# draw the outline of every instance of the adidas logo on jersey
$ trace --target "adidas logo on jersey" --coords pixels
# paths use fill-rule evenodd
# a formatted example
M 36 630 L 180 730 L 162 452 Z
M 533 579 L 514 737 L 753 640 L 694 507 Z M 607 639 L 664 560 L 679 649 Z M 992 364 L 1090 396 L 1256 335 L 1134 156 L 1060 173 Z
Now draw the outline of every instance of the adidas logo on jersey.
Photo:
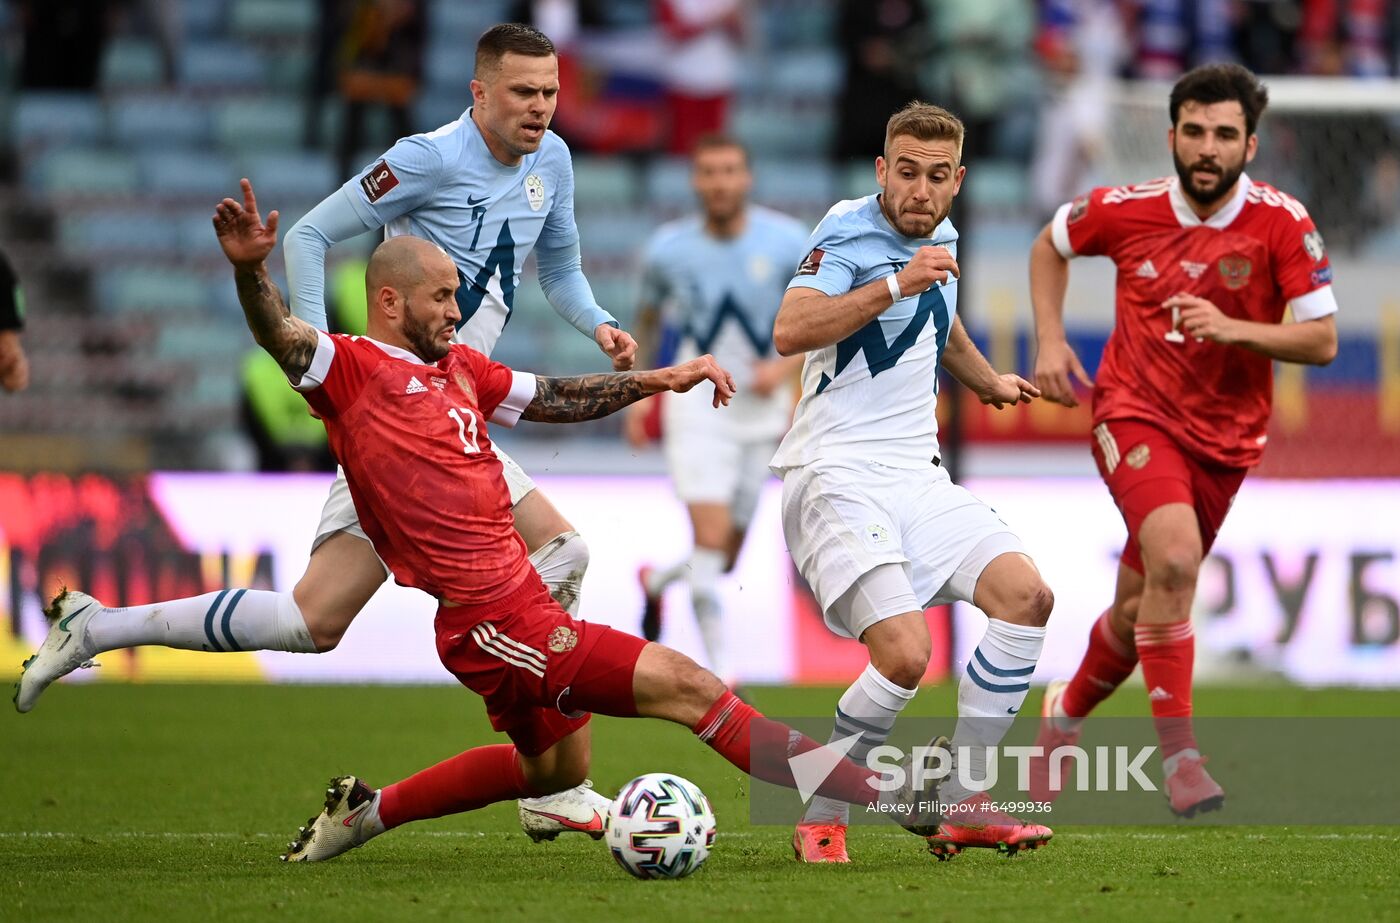
M 1172 694 L 1161 687 L 1157 686 L 1152 689 L 1148 696 L 1150 701 L 1159 701 L 1168 700 L 1173 698 Z
M 411 394 L 424 393 L 428 389 L 414 375 L 410 380 L 404 393 Z
M 1154 279 L 1158 278 L 1158 273 L 1150 259 L 1148 259 L 1139 266 L 1135 273 L 1136 277 L 1147 279 Z

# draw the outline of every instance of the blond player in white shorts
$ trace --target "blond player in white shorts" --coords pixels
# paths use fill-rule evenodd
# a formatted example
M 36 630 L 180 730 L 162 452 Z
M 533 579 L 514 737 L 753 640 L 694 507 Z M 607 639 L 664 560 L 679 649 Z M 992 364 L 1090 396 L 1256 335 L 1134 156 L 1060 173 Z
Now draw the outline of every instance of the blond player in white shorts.
M 1018 539 L 992 509 L 952 481 L 938 462 L 936 405 L 940 367 L 996 408 L 1031 400 L 1039 391 L 1016 374 L 998 374 L 976 348 L 957 317 L 957 232 L 947 217 L 963 176 L 961 122 L 941 108 L 913 102 L 891 118 L 875 174 L 880 193 L 835 204 L 810 237 L 806 256 L 788 286 L 774 329 L 774 344 L 782 354 L 806 353 L 801 397 L 792 426 L 771 463 L 783 480 L 783 528 L 798 571 L 810 585 L 832 631 L 865 644 L 871 663 L 838 702 L 832 740 L 855 741 L 848 754 L 857 761 L 886 740 L 899 713 L 913 698 L 929 664 L 932 642 L 923 610 L 932 603 L 968 601 L 988 614 L 987 630 L 963 669 L 953 743 L 955 764 L 973 782 L 984 776 L 988 748 L 999 743 L 1023 702 L 1040 654 L 1053 597 Z M 966 847 L 1032 849 L 1050 838 L 1050 830 L 997 812 L 956 775 L 941 785 L 939 801 L 956 805 L 929 846 L 944 857 Z M 793 851 L 804 862 L 846 862 L 847 807 L 817 797 L 794 832 Z

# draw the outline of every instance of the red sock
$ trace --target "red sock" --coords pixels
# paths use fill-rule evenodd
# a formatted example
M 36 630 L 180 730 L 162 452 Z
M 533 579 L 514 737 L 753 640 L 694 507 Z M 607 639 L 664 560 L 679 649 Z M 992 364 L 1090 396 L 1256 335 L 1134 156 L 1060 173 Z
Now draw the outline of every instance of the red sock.
M 509 743 L 474 748 L 459 754 L 384 788 L 381 793 L 379 815 L 387 830 L 411 821 L 438 817 L 477 809 L 496 802 L 537 795 L 526 782 L 516 748 Z
M 702 740 L 735 766 L 761 780 L 789 788 L 796 788 L 788 759 L 823 745 L 784 724 L 767 718 L 727 690 L 692 730 Z M 859 806 L 878 804 L 880 791 L 874 786 L 882 777 L 847 759 L 841 759 L 818 788 L 818 794 Z
M 1164 759 L 1182 750 L 1196 748 L 1192 724 L 1191 688 L 1194 659 L 1194 634 L 1191 622 L 1187 620 L 1168 624 L 1138 624 L 1135 629 L 1135 638 Z
M 1138 662 L 1138 653 L 1132 646 L 1118 638 L 1109 625 L 1109 610 L 1105 610 L 1090 631 L 1088 648 L 1078 669 L 1062 695 L 1061 704 L 1067 716 L 1077 718 L 1085 717 L 1131 675 Z

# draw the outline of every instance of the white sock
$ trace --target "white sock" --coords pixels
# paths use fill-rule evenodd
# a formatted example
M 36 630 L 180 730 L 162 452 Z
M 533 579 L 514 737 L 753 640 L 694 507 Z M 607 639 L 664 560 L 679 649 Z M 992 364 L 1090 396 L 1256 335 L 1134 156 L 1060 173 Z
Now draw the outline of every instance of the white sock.
M 653 598 L 659 597 L 670 584 L 686 576 L 690 565 L 690 558 L 685 558 L 664 569 L 654 568 L 646 575 L 645 588 L 647 595 Z
M 908 689 L 895 684 L 878 672 L 873 665 L 868 665 L 858 679 L 851 685 L 838 702 L 834 727 L 829 743 L 860 732 L 861 737 L 849 751 L 848 758 L 859 763 L 865 759 L 871 749 L 885 743 L 898 715 L 917 693 L 917 689 Z M 848 824 L 850 804 L 816 795 L 809 804 L 803 818 L 803 823 L 831 823 Z
M 955 761 L 961 761 L 953 775 L 940 789 L 940 800 L 946 803 L 957 803 L 976 793 L 957 778 L 960 772 L 975 781 L 986 777 L 987 748 L 998 745 L 1015 719 L 1029 690 L 1030 679 L 1042 650 L 1046 628 L 1014 624 L 990 617 L 985 634 L 969 661 L 959 686 L 958 720 L 952 740 Z
M 582 584 L 590 559 L 588 546 L 580 534 L 572 530 L 556 536 L 529 556 L 530 561 L 553 597 L 570 615 L 578 615 Z
M 375 790 L 375 794 L 360 823 L 358 832 L 364 836 L 363 842 L 385 832 L 386 828 L 380 816 L 379 812 L 382 801 L 382 789 Z
M 689 583 L 693 609 L 701 637 L 713 672 L 727 683 L 732 679 L 727 661 L 721 605 L 719 597 L 719 583 L 726 559 L 725 553 L 717 550 L 696 547 L 689 560 Z
M 179 649 L 218 652 L 264 650 L 315 653 L 316 649 L 302 614 L 291 593 L 240 589 L 228 589 L 196 597 L 125 608 L 105 609 L 89 621 L 86 638 L 94 653 L 144 645 L 160 645 Z
M 1163 760 L 1164 775 L 1169 776 L 1173 775 L 1182 759 L 1188 759 L 1199 760 L 1201 757 L 1199 750 L 1192 748 L 1188 748 L 1177 752 Z

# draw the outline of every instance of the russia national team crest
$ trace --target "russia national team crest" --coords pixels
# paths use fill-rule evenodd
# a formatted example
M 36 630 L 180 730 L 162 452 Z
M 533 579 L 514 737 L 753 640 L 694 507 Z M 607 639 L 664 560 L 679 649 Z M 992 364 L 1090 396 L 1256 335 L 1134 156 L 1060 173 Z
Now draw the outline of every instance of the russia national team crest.
M 467 378 L 460 370 L 454 370 L 453 375 L 454 380 L 457 385 L 472 401 L 476 401 L 476 396 L 470 381 Z
M 527 176 L 525 182 L 525 191 L 530 208 L 534 211 L 539 211 L 544 203 L 545 193 L 543 181 L 538 174 L 531 173 Z
M 1131 469 L 1138 470 L 1142 469 L 1150 460 L 1150 447 L 1144 443 L 1135 446 L 1128 452 L 1124 459 Z
M 578 640 L 577 632 L 568 626 L 561 625 L 554 628 L 548 637 L 547 646 L 552 653 L 561 654 L 573 649 L 576 645 Z
M 1249 284 L 1252 268 L 1251 260 L 1239 255 L 1229 255 L 1220 259 L 1218 267 L 1223 283 L 1227 289 L 1237 290 L 1242 288 Z

